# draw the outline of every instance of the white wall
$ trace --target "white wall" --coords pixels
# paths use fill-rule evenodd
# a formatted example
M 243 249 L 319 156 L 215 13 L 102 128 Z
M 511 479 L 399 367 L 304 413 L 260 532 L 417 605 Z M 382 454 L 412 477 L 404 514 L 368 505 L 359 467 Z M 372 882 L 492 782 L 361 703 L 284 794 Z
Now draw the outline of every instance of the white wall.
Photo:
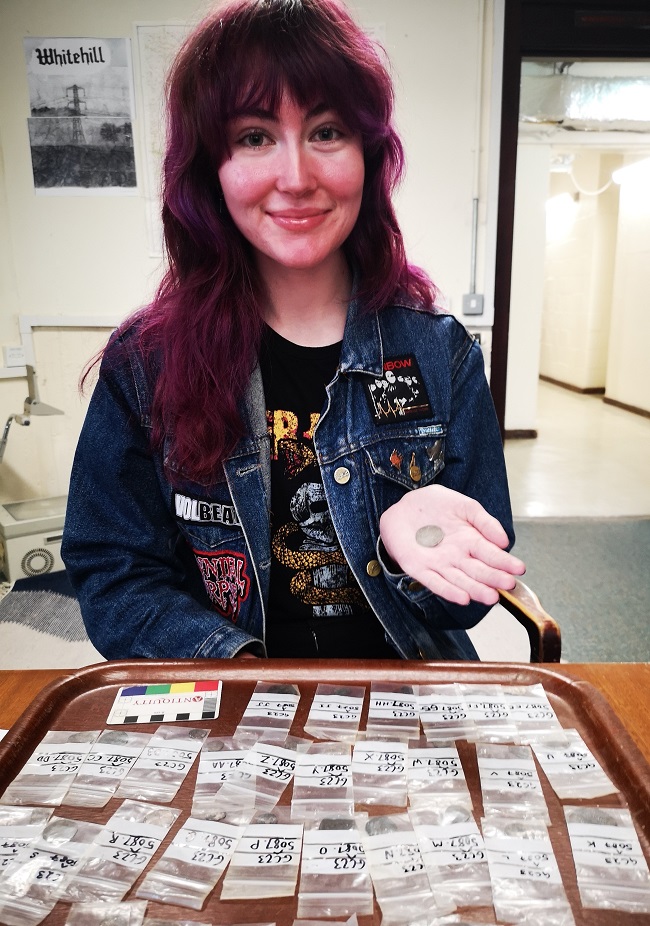
M 580 193 L 565 221 L 553 229 L 549 223 L 545 260 L 544 305 L 540 367 L 540 374 L 581 389 L 605 388 L 618 204 L 618 186 L 612 184 L 598 196 Z M 606 155 L 598 150 L 585 149 L 574 152 L 573 175 L 583 191 L 596 191 L 605 187 L 619 161 L 618 155 Z M 552 174 L 549 197 L 555 197 L 563 193 L 576 194 L 576 188 L 567 174 Z
M 650 294 L 650 178 L 644 182 L 630 180 L 621 184 L 620 191 L 618 231 L 616 251 L 606 388 L 606 396 L 616 401 L 650 412 L 650 382 L 648 356 L 648 345 L 650 341 L 650 313 L 648 309 Z M 641 159 L 638 154 L 625 159 L 629 163 Z
M 647 309 L 650 286 L 650 187 L 632 183 L 620 188 L 613 183 L 599 195 L 587 195 L 607 186 L 615 169 L 625 160 L 633 163 L 650 153 L 644 146 L 648 141 L 622 138 L 606 140 L 584 136 L 573 146 L 522 136 L 518 150 L 505 426 L 507 431 L 535 431 L 537 424 L 537 383 L 539 373 L 579 389 L 605 388 L 605 396 L 635 408 L 650 410 L 650 388 L 645 347 L 650 331 L 650 314 Z M 575 204 L 574 215 L 559 234 L 546 227 L 545 206 L 547 198 L 563 192 L 574 194 L 582 189 Z M 566 175 L 549 174 L 550 156 L 559 153 L 574 153 L 573 181 Z
M 532 145 L 520 144 L 518 148 L 516 177 L 510 312 L 506 393 L 505 431 L 527 431 L 536 429 L 537 397 L 544 280 L 545 216 L 550 160 L 550 146 L 540 144 Z
M 149 255 L 145 201 L 142 112 L 137 110 L 133 121 L 138 188 L 134 196 L 46 196 L 34 194 L 26 120 L 30 111 L 22 40 L 26 36 L 134 37 L 135 23 L 194 22 L 211 4 L 193 0 L 3 0 L 0 47 L 0 345 L 19 345 L 19 316 L 124 317 L 150 297 L 161 272 L 160 260 Z M 471 323 L 491 324 L 493 313 L 493 254 L 485 249 L 486 236 L 493 239 L 486 202 L 496 194 L 486 188 L 495 173 L 494 131 L 499 129 L 489 110 L 492 65 L 492 16 L 500 1 L 486 3 L 486 43 L 479 43 L 480 0 L 360 0 L 352 6 L 361 22 L 382 29 L 396 80 L 398 124 L 407 150 L 408 174 L 397 203 L 411 259 L 425 267 L 438 283 L 452 311 L 459 313 L 463 294 L 469 290 L 472 198 L 479 177 L 481 202 L 477 289 L 486 294 L 486 316 Z M 37 331 L 35 342 L 41 400 L 65 409 L 65 417 L 35 419 L 29 429 L 13 425 L 0 474 L 0 500 L 65 493 L 76 439 L 85 408 L 77 393 L 78 374 L 108 332 L 87 329 L 81 320 L 80 327 Z M 0 428 L 9 414 L 21 411 L 26 391 L 26 379 L 3 378 L 7 372 L 0 370 Z M 476 63 L 481 53 L 486 79 L 480 121 L 478 116 Z M 477 172 L 475 160 L 479 122 L 483 149 L 492 151 L 492 173 L 484 161 Z

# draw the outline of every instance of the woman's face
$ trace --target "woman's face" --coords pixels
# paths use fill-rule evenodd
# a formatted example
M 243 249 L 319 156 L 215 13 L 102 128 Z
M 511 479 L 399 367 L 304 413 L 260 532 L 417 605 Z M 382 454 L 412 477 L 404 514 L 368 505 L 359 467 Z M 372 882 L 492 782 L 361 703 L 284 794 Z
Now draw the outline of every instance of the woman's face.
M 284 97 L 277 115 L 258 111 L 237 116 L 227 126 L 231 154 L 218 171 L 226 206 L 235 224 L 254 249 L 262 277 L 281 267 L 300 270 L 321 268 L 328 263 L 338 266 L 341 247 L 353 228 L 359 213 L 364 181 L 364 160 L 360 136 L 349 131 L 334 111 L 321 106 L 308 111 Z

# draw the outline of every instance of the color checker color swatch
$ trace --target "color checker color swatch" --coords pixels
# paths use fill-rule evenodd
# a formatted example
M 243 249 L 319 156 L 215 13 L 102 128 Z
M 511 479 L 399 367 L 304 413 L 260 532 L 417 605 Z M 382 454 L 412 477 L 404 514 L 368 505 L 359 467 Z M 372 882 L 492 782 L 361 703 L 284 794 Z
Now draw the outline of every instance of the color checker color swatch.
M 196 681 L 127 686 L 120 688 L 108 717 L 107 724 L 125 724 L 209 720 L 215 719 L 219 714 L 222 684 L 219 680 Z

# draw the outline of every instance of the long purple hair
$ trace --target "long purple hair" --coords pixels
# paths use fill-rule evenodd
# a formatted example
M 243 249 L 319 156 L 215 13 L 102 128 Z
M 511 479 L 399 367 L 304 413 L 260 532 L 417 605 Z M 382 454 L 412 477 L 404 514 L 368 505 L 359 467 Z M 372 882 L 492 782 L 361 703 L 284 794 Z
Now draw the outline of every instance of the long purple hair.
M 394 86 L 375 46 L 336 0 L 240 0 L 211 14 L 184 43 L 168 77 L 168 136 L 164 163 L 162 215 L 168 268 L 152 303 L 141 315 L 142 349 L 155 347 L 160 367 L 153 404 L 153 441 L 158 446 L 171 435 L 173 467 L 196 481 L 212 483 L 243 432 L 240 406 L 259 352 L 265 291 L 249 246 L 228 215 L 220 190 L 217 170 L 228 157 L 227 122 L 238 111 L 260 108 L 276 113 L 284 93 L 304 108 L 321 102 L 335 110 L 349 129 L 362 136 L 365 165 L 365 180 L 359 217 L 343 248 L 357 279 L 357 296 L 367 311 L 379 311 L 399 294 L 431 308 L 436 290 L 424 272 L 407 264 L 402 236 L 390 198 L 405 166 L 402 146 L 392 124 Z

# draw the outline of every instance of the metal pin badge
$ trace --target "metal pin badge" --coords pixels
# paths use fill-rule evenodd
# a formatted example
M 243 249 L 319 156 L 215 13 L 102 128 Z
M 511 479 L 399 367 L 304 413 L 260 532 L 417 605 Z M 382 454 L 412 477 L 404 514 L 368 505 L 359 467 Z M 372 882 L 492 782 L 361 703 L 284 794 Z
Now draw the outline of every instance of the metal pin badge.
M 413 482 L 419 482 L 422 476 L 420 467 L 417 465 L 416 460 L 415 454 L 413 451 L 411 458 L 409 469 L 409 473 L 410 477 Z
M 403 457 L 395 448 L 390 455 L 389 459 L 392 467 L 399 471 L 401 468 Z
M 434 444 L 426 448 L 426 453 L 431 463 L 440 455 L 442 448 L 442 439 L 439 439 L 434 442 Z

